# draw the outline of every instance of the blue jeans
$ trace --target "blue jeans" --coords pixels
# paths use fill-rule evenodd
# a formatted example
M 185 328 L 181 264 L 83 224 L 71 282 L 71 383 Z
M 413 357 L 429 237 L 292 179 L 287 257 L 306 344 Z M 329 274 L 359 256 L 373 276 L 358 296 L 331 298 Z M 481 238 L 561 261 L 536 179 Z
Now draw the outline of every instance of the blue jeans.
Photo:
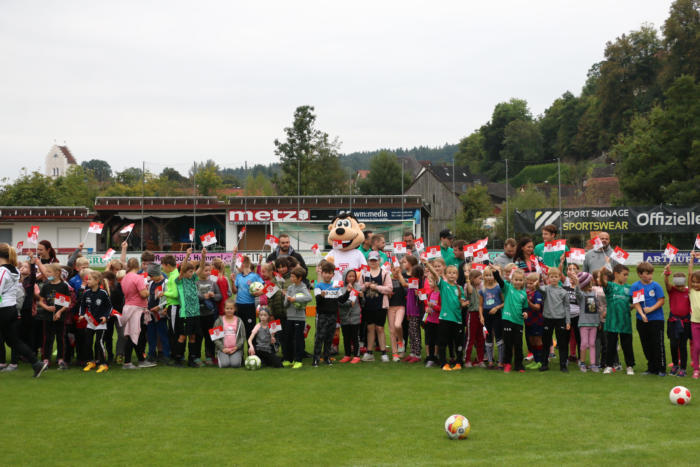
M 158 321 L 151 320 L 147 325 L 148 353 L 149 359 L 153 360 L 156 358 L 157 342 L 158 338 L 160 338 L 163 356 L 167 359 L 171 358 L 170 347 L 170 340 L 168 332 L 167 319 L 162 318 Z

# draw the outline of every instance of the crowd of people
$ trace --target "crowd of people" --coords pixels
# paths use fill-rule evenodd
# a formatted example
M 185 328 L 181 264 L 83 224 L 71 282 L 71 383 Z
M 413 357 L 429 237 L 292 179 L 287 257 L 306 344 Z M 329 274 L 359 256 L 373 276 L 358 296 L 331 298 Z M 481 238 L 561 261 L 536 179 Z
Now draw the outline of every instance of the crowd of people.
M 311 366 L 381 362 L 421 363 L 447 371 L 478 367 L 505 372 L 547 371 L 557 359 L 560 371 L 568 373 L 570 361 L 578 370 L 608 374 L 623 370 L 617 344 L 623 352 L 626 373 L 633 376 L 635 364 L 631 324 L 635 320 L 649 374 L 686 376 L 689 342 L 693 378 L 700 378 L 700 271 L 693 271 L 693 259 L 700 260 L 700 252 L 691 253 L 687 274 L 664 268 L 664 288 L 653 280 L 654 266 L 643 261 L 635 268 L 639 280 L 629 285 L 629 267 L 611 260 L 608 234 L 598 234 L 603 247 L 588 251 L 582 265 L 567 261 L 566 248 L 555 251 L 543 247 L 557 238 L 557 227 L 549 224 L 542 229 L 543 242 L 536 246 L 531 238 L 507 239 L 503 253 L 485 263 L 473 264 L 464 252 L 466 241 L 455 239 L 449 229 L 440 232 L 440 257 L 428 259 L 418 250 L 412 232 L 404 233 L 405 254 L 386 254 L 384 235 L 365 231 L 365 242 L 358 248 L 367 262 L 358 269 L 341 270 L 331 261 L 321 260 L 316 267 L 316 280 L 310 283 L 304 259 L 291 247 L 288 235 L 281 234 L 278 247 L 260 264 L 253 264 L 248 256 L 235 254 L 230 276 L 220 258 L 207 263 L 205 248 L 198 261 L 190 261 L 191 248 L 179 265 L 173 255 L 165 255 L 158 264 L 153 253 L 144 251 L 139 259 L 126 259 L 126 243 L 122 244 L 122 257 L 110 261 L 104 271 L 91 270 L 80 246 L 62 266 L 49 242 L 41 241 L 36 253 L 20 261 L 12 245 L 0 243 L 0 372 L 15 371 L 21 363 L 31 364 L 37 378 L 54 362 L 59 371 L 74 366 L 101 374 L 117 364 L 127 371 L 159 365 L 241 367 L 247 355 L 257 355 L 266 367 L 299 369 L 310 360 Z M 310 339 L 306 307 L 315 300 L 314 352 L 306 353 L 306 339 Z M 670 313 L 666 319 L 662 308 L 668 294 Z M 665 333 L 668 337 L 671 363 L 667 367 Z M 5 343 L 12 349 L 8 359 Z

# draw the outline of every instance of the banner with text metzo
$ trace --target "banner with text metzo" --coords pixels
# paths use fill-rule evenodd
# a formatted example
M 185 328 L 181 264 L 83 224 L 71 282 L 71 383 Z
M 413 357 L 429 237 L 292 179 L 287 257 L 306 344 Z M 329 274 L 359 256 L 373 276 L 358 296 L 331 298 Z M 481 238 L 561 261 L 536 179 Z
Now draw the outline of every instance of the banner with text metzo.
M 526 233 L 533 233 L 541 231 L 542 227 L 548 224 L 561 225 L 563 234 L 596 231 L 603 231 L 619 233 L 633 232 L 638 233 L 652 233 L 663 232 L 668 233 L 700 232 L 700 205 L 684 206 L 659 205 L 650 207 L 587 207 L 557 210 L 549 209 L 515 211 L 515 231 Z

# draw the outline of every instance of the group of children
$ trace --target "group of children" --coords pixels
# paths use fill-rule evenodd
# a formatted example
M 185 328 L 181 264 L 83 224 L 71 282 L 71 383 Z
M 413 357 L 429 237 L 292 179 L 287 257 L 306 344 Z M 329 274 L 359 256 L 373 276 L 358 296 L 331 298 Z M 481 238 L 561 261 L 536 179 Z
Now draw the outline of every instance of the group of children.
M 377 352 L 382 362 L 420 362 L 449 371 L 476 366 L 509 372 L 547 371 L 558 348 L 560 371 L 567 372 L 570 359 L 577 361 L 579 370 L 608 373 L 621 369 L 617 349 L 620 342 L 628 374 L 634 374 L 635 359 L 632 342 L 632 314 L 636 315 L 636 324 L 650 374 L 666 375 L 664 332 L 664 289 L 652 279 L 654 266 L 644 262 L 637 266 L 638 281 L 628 286 L 629 268 L 620 264 L 589 273 L 579 271 L 575 264 L 548 268 L 547 273 L 523 271 L 514 264 L 477 266 L 467 263 L 448 266 L 442 258 L 428 260 L 409 254 L 387 269 L 378 251 L 367 252 L 368 268 L 340 270 L 332 262 L 323 260 L 317 265 L 317 280 L 310 284 L 306 270 L 290 255 L 256 266 L 245 256 L 239 256 L 229 278 L 220 259 L 208 264 L 204 248 L 199 262 L 190 261 L 191 248 L 180 265 L 172 255 L 165 255 L 157 265 L 153 254 L 145 251 L 140 260 L 112 260 L 103 272 L 89 269 L 87 261 L 76 252 L 70 268 L 32 258 L 18 264 L 10 246 L 0 244 L 0 260 L 7 249 L 7 264 L 0 265 L 0 274 L 18 265 L 16 287 L 22 287 L 25 299 L 17 305 L 17 320 L 0 328 L 13 352 L 10 364 L 0 355 L 1 371 L 13 371 L 22 359 L 45 369 L 52 358 L 55 340 L 57 368 L 66 370 L 73 361 L 87 371 L 106 372 L 114 362 L 126 369 L 149 368 L 161 362 L 177 366 L 217 365 L 222 368 L 242 366 L 245 354 L 259 356 L 264 366 L 301 368 L 306 357 L 307 307 L 315 298 L 316 311 L 312 366 L 333 365 L 341 333 L 345 355 L 336 361 L 351 364 L 374 361 Z M 688 341 L 692 342 L 691 359 L 694 379 L 700 377 L 700 271 L 693 271 L 692 256 L 687 274 L 664 272 L 670 307 L 667 330 L 672 358 L 671 374 L 685 377 Z M 20 347 L 21 341 L 42 356 L 37 363 Z M 0 290 L 7 294 L 9 280 L 0 275 Z M 386 347 L 386 323 L 389 327 L 390 346 Z M 523 333 L 529 356 L 523 354 Z

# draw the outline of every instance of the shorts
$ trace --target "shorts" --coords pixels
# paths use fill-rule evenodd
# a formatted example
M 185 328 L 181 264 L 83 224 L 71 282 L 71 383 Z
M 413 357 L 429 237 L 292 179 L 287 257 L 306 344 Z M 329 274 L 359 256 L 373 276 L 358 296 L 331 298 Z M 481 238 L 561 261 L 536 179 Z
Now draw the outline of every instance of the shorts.
M 184 318 L 184 335 L 190 336 L 195 335 L 202 335 L 201 327 L 200 316 L 194 316 L 192 317 L 188 317 Z
M 382 327 L 384 326 L 386 321 L 387 315 L 387 309 L 381 309 L 377 310 L 363 310 L 363 318 L 367 325 L 374 325 Z
M 543 336 L 544 326 L 540 325 L 529 325 L 525 327 L 525 331 L 526 337 L 534 336 L 535 337 L 539 336 Z

